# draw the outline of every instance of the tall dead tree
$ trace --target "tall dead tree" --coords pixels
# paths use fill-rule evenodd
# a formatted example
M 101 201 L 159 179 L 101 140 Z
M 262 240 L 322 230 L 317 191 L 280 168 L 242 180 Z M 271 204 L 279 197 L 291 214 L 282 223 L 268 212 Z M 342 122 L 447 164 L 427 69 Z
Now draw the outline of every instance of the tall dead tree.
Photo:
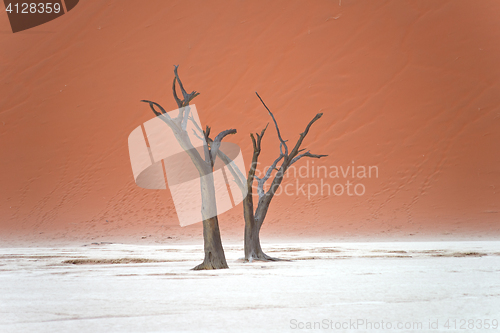
M 177 72 L 178 66 L 174 66 L 174 77 L 172 89 L 174 98 L 179 108 L 179 115 L 175 118 L 170 117 L 163 107 L 157 103 L 147 100 L 141 101 L 148 103 L 155 115 L 162 119 L 171 129 L 180 145 L 189 156 L 199 173 L 200 179 L 202 206 L 201 213 L 203 221 L 204 252 L 205 254 L 204 261 L 199 265 L 193 268 L 194 270 L 217 269 L 228 268 L 221 240 L 217 214 L 215 188 L 213 174 L 215 160 L 218 155 L 220 145 L 223 138 L 228 135 L 236 133 L 235 129 L 226 130 L 220 133 L 212 140 L 210 137 L 210 127 L 207 126 L 204 132 L 198 127 L 201 136 L 204 136 L 204 158 L 192 144 L 187 131 L 187 122 L 191 121 L 198 126 L 190 114 L 189 104 L 199 93 L 195 91 L 188 94 L 185 90 Z M 180 86 L 183 99 L 179 98 L 176 91 L 176 82 Z

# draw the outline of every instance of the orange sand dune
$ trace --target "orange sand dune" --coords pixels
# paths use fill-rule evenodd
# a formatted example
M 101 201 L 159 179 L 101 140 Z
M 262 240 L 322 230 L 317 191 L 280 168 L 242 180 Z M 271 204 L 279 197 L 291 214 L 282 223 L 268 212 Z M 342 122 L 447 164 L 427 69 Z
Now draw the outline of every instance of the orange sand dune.
M 201 239 L 201 224 L 180 228 L 169 190 L 144 190 L 134 184 L 126 139 L 132 130 L 154 116 L 142 99 L 151 99 L 171 110 L 176 107 L 170 91 L 175 63 L 187 89 L 202 92 L 195 102 L 203 125 L 211 125 L 214 132 L 236 127 L 239 133 L 228 139 L 242 147 L 247 164 L 250 160 L 252 149 L 249 133 L 259 131 L 271 120 L 253 92 L 258 91 L 277 118 L 283 135 L 292 145 L 309 120 L 318 112 L 324 113 L 303 144 L 314 153 L 330 155 L 321 160 L 309 160 L 309 171 L 324 165 L 329 171 L 354 166 L 374 166 L 372 178 L 342 177 L 289 177 L 284 184 L 293 194 L 276 196 L 263 229 L 264 238 L 281 237 L 335 239 L 352 236 L 387 237 L 464 235 L 468 237 L 492 237 L 500 234 L 500 27 L 500 1 L 253 1 L 249 2 L 139 1 L 106 1 L 82 1 L 70 13 L 40 26 L 13 35 L 6 14 L 0 14 L 0 185 L 0 238 L 4 240 L 103 240 L 127 237 L 137 240 Z M 220 216 L 223 238 L 243 239 L 242 205 Z M 339 189 L 349 181 L 358 185 L 358 196 L 327 194 L 303 195 L 299 185 L 309 186 L 309 194 L 326 183 Z M 276 132 L 270 126 L 263 141 L 262 166 L 270 165 L 279 152 Z M 296 167 L 307 165 L 304 159 Z

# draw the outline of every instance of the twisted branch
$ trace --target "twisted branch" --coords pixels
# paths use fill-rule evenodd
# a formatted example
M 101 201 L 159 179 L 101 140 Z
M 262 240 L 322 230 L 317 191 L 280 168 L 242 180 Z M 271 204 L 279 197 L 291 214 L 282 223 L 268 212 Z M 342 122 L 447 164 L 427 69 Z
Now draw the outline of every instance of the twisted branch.
M 218 154 L 222 139 L 226 136 L 231 134 L 235 134 L 236 133 L 236 129 L 228 129 L 218 134 L 213 141 L 210 148 L 211 152 L 211 155 L 212 165 L 214 165 L 215 159 L 217 155 Z
M 184 88 L 183 84 L 182 83 L 178 74 L 178 65 L 174 65 L 174 71 L 175 77 L 173 83 L 173 89 L 174 99 L 175 99 L 177 103 L 179 108 L 185 107 L 185 106 L 189 105 L 190 101 L 200 94 L 199 93 L 195 91 L 192 92 L 188 94 Z M 176 79 L 179 84 L 184 100 L 180 100 L 177 95 L 175 85 Z
M 269 109 L 260 96 L 256 91 L 256 94 L 272 118 L 275 124 L 276 129 L 278 137 L 281 143 L 285 148 L 285 154 L 288 155 L 288 148 L 286 144 L 286 141 L 282 139 L 277 122 L 273 114 Z

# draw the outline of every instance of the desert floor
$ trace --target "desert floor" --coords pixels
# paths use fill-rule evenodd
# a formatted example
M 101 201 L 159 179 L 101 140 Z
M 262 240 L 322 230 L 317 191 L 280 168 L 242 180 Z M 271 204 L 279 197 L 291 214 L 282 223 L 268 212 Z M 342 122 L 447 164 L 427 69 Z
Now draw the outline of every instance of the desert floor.
M 241 259 L 243 252 L 242 245 L 225 245 L 226 256 L 231 269 L 214 271 L 190 271 L 203 257 L 202 247 L 197 245 L 141 245 L 100 243 L 63 247 L 0 248 L 0 331 L 5 332 L 210 332 L 365 331 L 444 331 L 473 331 L 487 326 L 498 329 L 500 302 L 500 242 L 495 241 L 449 242 L 280 243 L 263 244 L 268 254 L 292 261 L 243 263 Z

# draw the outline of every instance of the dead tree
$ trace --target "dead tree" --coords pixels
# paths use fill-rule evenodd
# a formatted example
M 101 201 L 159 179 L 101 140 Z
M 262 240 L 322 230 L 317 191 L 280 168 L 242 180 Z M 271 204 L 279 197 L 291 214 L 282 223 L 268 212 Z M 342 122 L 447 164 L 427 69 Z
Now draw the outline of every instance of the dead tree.
M 308 133 L 312 124 L 322 117 L 322 113 L 318 113 L 309 123 L 301 134 L 290 152 L 286 141 L 282 137 L 276 119 L 257 92 L 256 93 L 258 97 L 270 115 L 274 123 L 280 143 L 280 154 L 274 161 L 261 179 L 255 175 L 261 150 L 261 142 L 267 128 L 267 125 L 260 133 L 250 134 L 253 146 L 253 153 L 251 166 L 246 180 L 247 194 L 243 201 L 245 225 L 244 238 L 245 261 L 260 260 L 269 261 L 279 259 L 268 256 L 263 251 L 260 244 L 260 231 L 268 211 L 271 202 L 277 190 L 281 184 L 288 168 L 303 157 L 318 158 L 324 157 L 328 155 L 321 155 L 311 154 L 310 151 L 303 152 L 305 149 L 300 148 L 304 139 Z M 254 211 L 253 192 L 253 183 L 255 179 L 257 183 L 258 200 L 257 207 Z M 272 177 L 275 171 L 270 188 L 265 192 L 264 187 L 265 183 Z
M 252 140 L 253 150 L 252 164 L 247 177 L 247 187 L 248 193 L 243 202 L 244 207 L 245 229 L 244 244 L 245 260 L 249 261 L 256 260 L 279 260 L 266 255 L 263 251 L 260 244 L 260 231 L 268 211 L 271 201 L 282 182 L 288 168 L 303 157 L 318 158 L 324 157 L 328 155 L 321 155 L 311 154 L 310 151 L 303 152 L 305 149 L 300 148 L 304 139 L 307 135 L 313 123 L 317 121 L 323 114 L 319 113 L 312 119 L 301 134 L 290 152 L 286 142 L 281 136 L 277 121 L 272 113 L 256 91 L 256 94 L 270 115 L 274 123 L 280 143 L 280 154 L 274 161 L 262 178 L 255 176 L 256 168 L 258 164 L 258 160 L 261 150 L 261 142 L 267 127 L 262 130 L 260 134 L 250 135 Z M 252 189 L 254 179 L 257 181 L 258 201 L 257 207 L 254 212 L 253 196 Z M 265 192 L 264 187 L 266 181 L 270 179 L 276 170 L 269 189 Z
M 201 136 L 203 136 L 206 143 L 204 146 L 203 157 L 201 155 L 191 142 L 186 127 L 189 120 L 196 124 L 190 114 L 189 104 L 199 93 L 194 91 L 189 94 L 186 92 L 180 79 L 177 70 L 178 66 L 175 66 L 174 73 L 175 74 L 172 88 L 174 98 L 179 108 L 179 115 L 175 118 L 170 117 L 163 107 L 157 103 L 146 100 L 141 101 L 148 103 L 155 115 L 161 118 L 171 129 L 180 145 L 189 156 L 198 171 L 200 178 L 202 201 L 202 208 L 201 213 L 203 221 L 204 252 L 205 254 L 204 261 L 192 269 L 197 270 L 228 268 L 221 240 L 220 232 L 217 215 L 215 188 L 213 174 L 215 160 L 217 156 L 222 139 L 227 135 L 236 133 L 235 129 L 226 130 L 218 134 L 214 140 L 210 139 L 210 127 L 207 126 L 205 132 L 198 128 Z M 176 91 L 176 81 L 181 89 L 183 100 L 179 98 Z
M 258 94 L 256 93 L 258 97 L 270 115 L 274 123 L 280 143 L 280 154 L 273 163 L 261 179 L 255 175 L 261 150 L 261 142 L 267 128 L 267 125 L 260 133 L 250 134 L 253 146 L 253 151 L 252 162 L 246 179 L 241 171 L 231 165 L 230 160 L 223 152 L 219 151 L 218 156 L 224 161 L 244 196 L 243 203 L 245 225 L 244 238 L 244 243 L 245 261 L 259 260 L 268 261 L 281 260 L 269 256 L 264 253 L 260 244 L 260 231 L 268 211 L 271 202 L 276 192 L 279 187 L 288 168 L 303 157 L 320 158 L 327 156 L 313 154 L 300 148 L 311 127 L 323 114 L 319 113 L 312 119 L 301 134 L 291 152 L 282 137 L 275 117 Z M 254 211 L 253 190 L 253 185 L 255 179 L 257 182 L 258 199 L 257 207 Z M 265 183 L 273 176 L 273 172 L 275 172 L 270 188 L 265 192 L 264 188 Z

